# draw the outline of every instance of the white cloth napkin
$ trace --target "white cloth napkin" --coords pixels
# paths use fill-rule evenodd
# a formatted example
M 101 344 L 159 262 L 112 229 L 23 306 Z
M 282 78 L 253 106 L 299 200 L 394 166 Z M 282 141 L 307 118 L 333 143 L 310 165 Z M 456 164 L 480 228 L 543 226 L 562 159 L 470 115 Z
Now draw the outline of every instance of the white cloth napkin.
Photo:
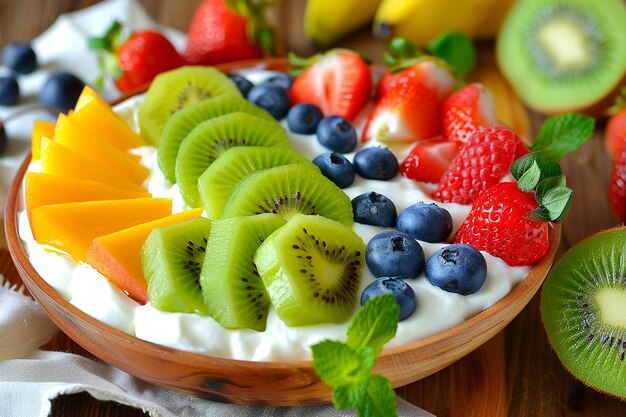
M 238 417 L 278 416 L 323 417 L 354 416 L 353 412 L 335 409 L 331 406 L 309 407 L 250 407 L 218 403 L 192 397 L 162 389 L 143 382 L 111 366 L 74 354 L 36 350 L 48 341 L 58 330 L 47 317 L 36 302 L 23 294 L 21 290 L 8 285 L 0 274 L 0 417 L 42 417 L 50 415 L 51 400 L 59 395 L 86 392 L 101 400 L 110 400 L 138 408 L 156 417 L 197 417 L 201 416 Z M 130 29 L 159 27 L 180 50 L 184 42 L 184 35 L 171 29 L 157 25 L 134 0 L 110 0 L 83 10 L 61 16 L 50 28 L 33 42 L 41 67 L 37 72 L 20 78 L 20 84 L 24 97 L 17 108 L 0 108 L 0 117 L 4 120 L 13 113 L 36 102 L 36 96 L 48 73 L 61 69 L 70 70 L 89 84 L 97 75 L 97 63 L 95 57 L 86 47 L 88 37 L 102 34 L 114 18 Z M 17 169 L 30 148 L 30 133 L 34 119 L 51 118 L 47 113 L 37 112 L 10 122 L 6 126 L 10 140 L 8 148 L 0 159 L 0 220 L 4 214 L 4 206 L 8 189 Z M 398 398 L 398 412 L 401 417 L 427 417 L 432 415 Z M 117 93 L 111 85 L 103 91 L 105 98 L 114 98 Z

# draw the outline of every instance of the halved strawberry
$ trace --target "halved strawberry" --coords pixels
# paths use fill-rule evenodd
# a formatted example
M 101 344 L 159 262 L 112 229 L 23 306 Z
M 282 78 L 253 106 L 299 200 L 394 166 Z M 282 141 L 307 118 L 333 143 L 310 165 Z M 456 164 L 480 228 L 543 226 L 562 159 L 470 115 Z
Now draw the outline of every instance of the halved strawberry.
M 437 139 L 420 142 L 414 147 L 404 161 L 400 164 L 400 173 L 405 177 L 418 181 L 434 183 L 438 183 L 442 176 L 449 168 L 452 161 L 459 151 L 459 145 L 455 142 L 446 140 L 438 137 Z
M 609 196 L 612 208 L 616 216 L 621 222 L 626 222 L 626 142 L 622 146 L 621 151 L 616 156 L 611 176 Z
M 497 123 L 497 119 L 495 115 L 493 99 L 489 91 L 481 84 L 477 83 L 473 83 L 459 90 L 448 97 L 443 104 L 443 125 L 444 135 L 447 139 L 455 141 L 463 144 L 467 142 L 470 136 L 481 128 L 492 126 Z
M 351 121 L 365 105 L 370 98 L 372 83 L 369 67 L 357 53 L 351 51 L 339 50 L 314 57 L 306 61 L 300 59 L 298 63 L 314 63 L 295 79 L 290 91 L 290 97 L 292 104 L 306 102 L 314 104 L 320 108 L 325 116 L 338 115 Z
M 606 130 L 605 134 L 606 138 L 606 144 L 610 154 L 615 158 L 618 157 L 621 149 L 626 143 L 626 107 L 622 107 L 616 114 L 610 117 L 606 125 Z
M 378 100 L 384 96 L 386 92 L 398 84 L 420 83 L 430 89 L 437 96 L 438 100 L 444 100 L 453 92 L 456 82 L 455 78 L 447 66 L 438 60 L 424 58 L 424 59 L 410 66 L 400 69 L 396 67 L 389 68 L 382 76 L 377 85 L 375 98 Z
M 408 84 L 398 84 L 391 88 L 376 105 L 369 117 L 362 140 L 367 141 L 373 139 L 381 141 L 417 141 L 431 139 L 441 134 L 441 104 L 436 95 L 431 89 L 420 83 L 412 83 Z

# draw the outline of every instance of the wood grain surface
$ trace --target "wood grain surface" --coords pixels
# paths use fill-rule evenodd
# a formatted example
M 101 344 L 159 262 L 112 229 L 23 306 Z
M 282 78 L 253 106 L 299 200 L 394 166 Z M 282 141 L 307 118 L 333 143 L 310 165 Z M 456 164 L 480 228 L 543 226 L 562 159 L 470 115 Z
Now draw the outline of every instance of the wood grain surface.
M 411 402 L 439 416 L 622 416 L 626 414 L 626 404 L 595 392 L 587 392 L 576 401 L 578 410 L 569 409 L 567 397 L 574 381 L 563 368 L 549 346 L 539 316 L 539 301 L 537 295 L 517 318 L 495 338 L 457 363 L 421 381 L 399 389 L 398 393 Z M 607 192 L 611 163 L 604 146 L 601 125 L 594 138 L 576 153 L 566 158 L 562 164 L 575 198 L 569 217 L 563 228 L 562 251 L 589 235 L 617 224 L 608 204 Z M 0 47 L 9 42 L 33 39 L 49 26 L 59 14 L 88 6 L 96 2 L 89 0 L 0 0 Z M 54 401 L 53 416 L 110 416 L 128 417 L 145 415 L 139 411 L 128 407 L 93 400 L 87 393 L 62 397 Z M 286 44 L 286 49 L 307 55 L 313 51 L 302 33 L 302 17 L 306 0 L 284 0 L 272 15 Z M 164 24 L 184 30 L 199 0 L 141 0 L 142 4 L 153 17 Z M 369 30 L 365 29 L 343 41 L 342 46 L 358 50 L 377 61 L 385 45 L 371 39 Z M 47 347 L 89 355 L 64 335 L 60 333 Z M 18 279 L 6 252 L 0 251 L 0 272 L 12 279 Z M 544 117 L 531 113 L 531 132 L 535 132 Z

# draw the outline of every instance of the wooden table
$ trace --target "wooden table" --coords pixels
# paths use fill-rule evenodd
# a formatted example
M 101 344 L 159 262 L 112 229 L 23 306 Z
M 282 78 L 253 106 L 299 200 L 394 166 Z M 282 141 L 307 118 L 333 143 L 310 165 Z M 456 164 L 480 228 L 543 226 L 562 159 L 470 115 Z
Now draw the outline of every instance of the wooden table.
M 491 341 L 459 362 L 426 379 L 399 389 L 398 393 L 411 402 L 439 416 L 622 416 L 626 414 L 626 404 L 595 392 L 588 392 L 578 400 L 578 412 L 567 407 L 567 397 L 574 381 L 563 368 L 549 346 L 539 315 L 539 299 L 537 295 L 524 311 L 502 332 Z M 605 150 L 601 126 L 593 139 L 575 154 L 565 158 L 562 165 L 576 196 L 569 217 L 563 228 L 562 250 L 569 248 L 588 235 L 617 224 L 608 204 L 607 192 L 611 161 Z M 10 1 L 0 1 L 0 44 L 35 38 L 54 21 L 59 14 L 92 5 L 94 0 L 58 0 L 52 1 L 30 0 Z M 54 401 L 52 416 L 108 416 L 128 417 L 144 415 L 140 411 L 116 404 L 100 402 L 84 393 L 60 398 Z M 306 0 L 285 0 L 272 17 L 277 22 L 287 49 L 303 54 L 309 54 L 313 51 L 302 33 L 302 20 Z M 184 30 L 194 9 L 201 0 L 140 0 L 148 12 L 161 23 Z M 385 45 L 373 40 L 368 30 L 364 30 L 343 41 L 342 46 L 358 50 L 378 61 Z M 51 343 L 48 348 L 88 354 L 61 333 Z M 12 279 L 19 279 L 5 251 L 0 250 L 0 272 Z M 531 113 L 533 133 L 544 118 L 540 115 Z

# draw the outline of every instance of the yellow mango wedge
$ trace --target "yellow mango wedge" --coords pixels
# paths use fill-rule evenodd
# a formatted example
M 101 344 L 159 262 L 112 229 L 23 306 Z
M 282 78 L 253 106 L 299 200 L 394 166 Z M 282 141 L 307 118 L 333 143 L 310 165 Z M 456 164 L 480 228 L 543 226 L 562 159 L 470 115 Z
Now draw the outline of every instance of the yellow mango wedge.
M 91 244 L 86 255 L 86 261 L 99 272 L 120 288 L 136 301 L 142 304 L 148 303 L 147 284 L 142 270 L 141 257 L 141 248 L 147 237 L 155 228 L 173 224 L 199 217 L 203 210 L 199 208 L 183 212 L 118 231 L 108 235 L 98 237 Z
M 49 205 L 36 208 L 31 211 L 31 226 L 34 238 L 39 244 L 52 246 L 65 252 L 77 261 L 84 261 L 90 244 L 96 238 L 130 227 L 171 215 L 171 199 L 155 198 L 93 201 Z
M 40 159 L 41 140 L 43 136 L 52 139 L 54 135 L 55 126 L 54 122 L 45 121 L 41 120 L 36 120 L 33 125 L 33 128 L 31 136 L 31 160 L 35 161 Z

